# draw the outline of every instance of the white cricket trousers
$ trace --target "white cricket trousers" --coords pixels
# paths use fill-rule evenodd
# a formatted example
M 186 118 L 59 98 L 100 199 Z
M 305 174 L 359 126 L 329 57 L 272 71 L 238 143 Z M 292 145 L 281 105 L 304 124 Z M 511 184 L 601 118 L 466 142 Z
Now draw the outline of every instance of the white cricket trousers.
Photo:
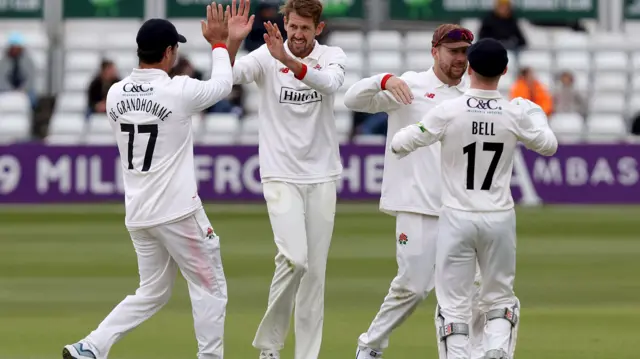
M 367 332 L 361 334 L 358 340 L 358 346 L 382 351 L 388 347 L 390 334 L 409 317 L 434 288 L 436 246 L 438 235 L 438 217 L 408 212 L 398 212 L 396 216 L 395 238 L 396 242 L 396 257 L 398 268 L 397 274 L 391 283 L 390 288 L 379 311 L 368 328 Z M 472 338 L 482 337 L 482 328 L 484 324 L 484 315 L 475 310 L 473 319 L 480 318 L 472 328 Z M 480 357 L 485 356 L 483 351 Z
M 257 349 L 278 351 L 282 349 L 289 330 L 291 316 L 295 306 L 294 324 L 295 328 L 295 359 L 317 359 L 321 348 L 324 311 L 324 295 L 326 264 L 333 232 L 336 203 L 336 181 L 315 184 L 298 184 L 283 182 L 267 182 L 263 184 L 263 191 L 278 252 L 275 258 L 275 272 L 270 289 L 267 310 L 257 330 L 253 345 Z
M 219 237 L 215 234 L 203 208 L 182 219 L 150 228 L 130 231 L 131 236 L 138 260 L 140 286 L 134 294 L 128 296 L 116 306 L 113 310 L 85 340 L 94 346 L 99 353 L 99 358 L 106 358 L 111 347 L 126 334 L 158 312 L 170 299 L 178 268 L 187 282 L 192 305 L 195 331 L 198 344 L 198 359 L 223 359 L 223 338 L 227 296 L 226 282 L 221 259 Z
M 498 309 L 514 308 L 520 304 L 513 291 L 516 263 L 516 245 L 515 210 L 496 212 L 466 212 L 444 207 L 441 214 L 436 259 L 435 284 L 437 298 L 445 324 L 464 324 L 471 325 L 472 317 L 472 308 L 471 299 L 474 294 L 474 276 L 477 259 L 482 275 L 482 283 L 479 295 L 479 308 L 484 313 Z M 516 341 L 511 336 L 512 330 L 511 323 L 505 320 L 492 320 L 485 323 L 483 346 L 486 352 L 502 349 L 506 353 L 512 353 L 511 340 Z M 464 335 L 451 335 L 446 338 L 447 359 L 470 359 L 470 349 L 469 338 Z
M 391 283 L 390 288 L 379 311 L 373 320 L 367 332 L 361 334 L 358 340 L 359 346 L 381 351 L 388 347 L 390 333 L 400 325 L 414 312 L 417 307 L 427 296 L 434 286 L 434 276 L 436 245 L 438 230 L 438 217 L 406 212 L 399 212 L 396 216 L 396 257 L 398 268 L 397 274 Z

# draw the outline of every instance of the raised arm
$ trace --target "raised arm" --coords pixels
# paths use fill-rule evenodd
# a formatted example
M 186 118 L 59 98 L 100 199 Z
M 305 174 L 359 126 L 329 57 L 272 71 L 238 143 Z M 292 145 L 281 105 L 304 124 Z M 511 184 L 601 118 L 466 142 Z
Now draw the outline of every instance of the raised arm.
M 227 6 L 229 19 L 228 20 L 228 26 L 229 36 L 227 42 L 227 46 L 229 51 L 231 63 L 234 64 L 238 50 L 240 49 L 242 42 L 248 35 L 251 32 L 255 18 L 255 15 L 249 16 L 251 4 L 250 5 L 250 0 L 239 0 L 239 4 L 237 4 L 237 0 L 232 0 L 231 7 Z
M 203 35 L 212 46 L 212 66 L 210 79 L 206 81 L 202 81 L 186 77 L 184 77 L 184 82 L 182 96 L 190 111 L 197 112 L 204 110 L 228 96 L 231 92 L 233 84 L 231 65 L 228 51 L 225 44 L 228 34 L 227 21 L 221 5 L 216 6 L 207 6 L 207 22 L 202 21 L 202 31 Z M 229 11 L 227 7 L 227 16 Z
M 264 72 L 264 56 L 267 52 L 263 44 L 263 46 L 236 60 L 233 65 L 233 80 L 234 84 L 247 84 L 253 82 L 259 82 L 261 79 Z
M 345 76 L 345 68 L 347 59 L 345 54 L 342 49 L 332 47 L 327 67 L 321 69 L 309 68 L 305 65 L 290 57 L 283 63 L 294 72 L 296 78 L 311 88 L 325 94 L 332 94 L 338 91 L 344 82 Z
M 439 141 L 442 137 L 446 129 L 448 123 L 444 115 L 444 111 L 440 105 L 429 111 L 419 123 L 405 127 L 395 134 L 391 142 L 391 151 L 399 156 L 397 157 L 403 157 L 421 147 L 429 146 Z
M 330 53 L 328 53 L 329 59 L 327 66 L 321 69 L 309 68 L 304 64 L 297 60 L 286 52 L 283 38 L 277 26 L 268 21 L 265 25 L 267 32 L 264 36 L 266 46 L 271 56 L 291 70 L 296 78 L 305 84 L 321 93 L 329 95 L 337 92 L 344 83 L 346 60 L 346 55 L 341 49 L 334 47 L 329 48 Z
M 516 125 L 516 134 L 525 147 L 538 153 L 544 156 L 551 156 L 556 153 L 558 146 L 557 138 L 549 126 L 547 117 L 541 107 L 528 100 L 520 98 L 516 98 L 510 102 L 519 106 L 522 110 L 521 115 Z
M 232 71 L 228 53 L 223 43 L 213 48 L 212 55 L 212 66 L 210 79 L 206 81 L 202 81 L 191 78 L 186 78 L 183 89 L 183 96 L 185 101 L 194 112 L 200 112 L 227 97 L 231 92 L 233 84 Z
M 250 0 L 240 0 L 237 7 L 237 0 L 232 0 L 228 22 L 229 36 L 227 42 L 227 46 L 229 53 L 231 63 L 233 67 L 234 84 L 245 84 L 253 82 L 260 76 L 261 70 L 259 61 L 255 56 L 256 54 L 251 55 L 253 58 L 246 56 L 236 62 L 236 55 L 240 48 L 243 41 L 248 35 L 252 29 L 255 18 L 254 15 L 249 16 L 250 10 Z
M 351 86 L 347 91 L 345 95 L 344 102 L 346 107 L 354 111 L 368 113 L 389 112 L 400 108 L 401 104 L 387 89 L 387 84 L 396 77 L 390 74 L 381 74 L 371 77 L 362 79 Z

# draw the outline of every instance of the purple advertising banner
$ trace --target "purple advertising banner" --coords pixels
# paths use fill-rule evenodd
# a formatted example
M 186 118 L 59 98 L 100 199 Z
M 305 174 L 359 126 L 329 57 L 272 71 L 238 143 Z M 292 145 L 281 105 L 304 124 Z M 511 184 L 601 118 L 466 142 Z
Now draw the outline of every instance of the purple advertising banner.
M 109 146 L 49 146 L 37 144 L 22 144 L 9 146 L 0 146 L 0 203 L 28 203 L 91 202 L 109 200 L 123 200 L 122 169 L 117 148 Z M 200 198 L 205 201 L 263 200 L 262 191 L 259 175 L 258 150 L 256 146 L 196 146 L 194 151 L 196 176 L 198 181 Z M 346 146 L 341 149 L 344 169 L 343 178 L 339 185 L 340 199 L 379 199 L 381 186 L 384 156 L 384 148 L 379 146 Z
M 586 145 L 562 145 L 555 156 L 544 157 L 522 148 L 515 155 L 512 189 L 513 197 L 522 204 L 551 203 L 599 204 L 640 203 L 640 175 L 637 168 L 640 158 L 640 145 Z M 96 146 L 76 147 L 50 146 L 39 144 L 0 146 L 0 203 L 50 203 L 110 201 L 123 199 L 122 172 L 117 147 L 100 147 Z M 204 201 L 262 200 L 257 147 L 251 146 L 197 146 L 195 150 L 196 173 L 199 185 L 199 194 Z M 379 200 L 382 179 L 384 148 L 380 146 L 363 146 L 347 145 L 341 147 L 344 170 L 339 186 L 339 199 L 344 200 Z

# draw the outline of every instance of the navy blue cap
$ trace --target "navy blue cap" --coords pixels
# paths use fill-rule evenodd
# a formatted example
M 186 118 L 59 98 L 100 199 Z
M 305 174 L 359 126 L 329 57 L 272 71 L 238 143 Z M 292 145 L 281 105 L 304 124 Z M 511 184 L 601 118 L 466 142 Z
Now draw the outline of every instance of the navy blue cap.
M 139 50 L 146 52 L 164 51 L 168 46 L 175 46 L 178 42 L 182 43 L 186 43 L 186 38 L 178 33 L 174 25 L 169 21 L 165 19 L 154 18 L 146 21 L 140 28 L 137 35 L 136 40 Z
M 467 56 L 470 68 L 481 75 L 487 77 L 494 77 L 502 75 L 508 64 L 508 58 L 507 51 L 503 45 L 495 39 L 486 38 L 478 41 L 470 46 L 467 50 Z

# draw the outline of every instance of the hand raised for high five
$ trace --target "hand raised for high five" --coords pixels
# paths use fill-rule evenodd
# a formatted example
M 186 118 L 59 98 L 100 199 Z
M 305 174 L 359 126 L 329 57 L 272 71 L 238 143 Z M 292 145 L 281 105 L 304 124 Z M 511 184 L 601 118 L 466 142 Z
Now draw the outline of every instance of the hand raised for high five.
M 264 39 L 268 49 L 272 56 L 279 61 L 284 62 L 287 57 L 284 45 L 284 41 L 277 24 L 273 24 L 270 21 L 264 24 L 267 31 L 264 35 Z
M 255 15 L 249 16 L 250 10 L 250 0 L 239 0 L 239 6 L 236 7 L 237 1 L 233 0 L 231 6 L 230 17 L 228 21 L 229 41 L 242 41 L 247 37 L 251 30 L 255 19 Z
M 229 34 L 228 23 L 227 23 L 230 17 L 230 9 L 228 5 L 225 13 L 223 10 L 223 6 L 214 2 L 212 4 L 207 6 L 207 21 L 201 21 L 202 33 L 204 37 L 212 46 L 216 44 L 226 42 Z

